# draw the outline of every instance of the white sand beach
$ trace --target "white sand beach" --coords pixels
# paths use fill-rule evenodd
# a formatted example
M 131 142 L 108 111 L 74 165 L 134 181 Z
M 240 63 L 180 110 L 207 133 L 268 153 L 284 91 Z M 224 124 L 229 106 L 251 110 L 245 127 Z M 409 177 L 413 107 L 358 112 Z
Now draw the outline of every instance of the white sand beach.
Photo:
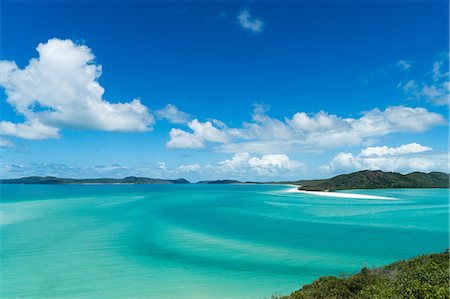
M 353 193 L 335 192 L 313 191 L 299 190 L 295 188 L 295 192 L 299 192 L 304 193 L 320 196 L 333 197 L 344 198 L 365 199 L 389 200 L 397 200 L 397 199 L 393 197 L 377 196 L 373 195 L 355 194 Z

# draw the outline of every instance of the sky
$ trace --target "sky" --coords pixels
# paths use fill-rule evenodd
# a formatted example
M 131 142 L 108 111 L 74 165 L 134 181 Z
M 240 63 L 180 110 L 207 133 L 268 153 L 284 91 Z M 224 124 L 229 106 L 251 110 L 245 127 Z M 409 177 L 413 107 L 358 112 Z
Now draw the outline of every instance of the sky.
M 169 178 L 185 178 L 192 181 L 213 179 L 274 180 L 321 178 L 366 169 L 376 169 L 406 173 L 414 171 L 448 171 L 449 46 L 448 33 L 448 1 L 294 1 L 284 2 L 250 1 L 58 1 L 14 1 L 0 0 L 0 178 L 11 178 L 34 175 L 49 175 L 74 178 L 139 176 Z

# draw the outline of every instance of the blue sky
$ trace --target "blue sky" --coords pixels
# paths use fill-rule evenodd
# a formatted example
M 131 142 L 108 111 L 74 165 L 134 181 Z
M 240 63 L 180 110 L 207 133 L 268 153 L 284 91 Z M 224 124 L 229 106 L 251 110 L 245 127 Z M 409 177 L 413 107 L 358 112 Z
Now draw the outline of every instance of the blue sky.
M 1 176 L 49 175 L 77 177 L 117 177 L 136 175 L 156 177 L 199 179 L 234 178 L 251 180 L 317 178 L 362 169 L 378 169 L 404 172 L 415 171 L 448 170 L 448 4 L 444 1 L 385 1 L 213 2 L 89 2 L 1 1 L 0 110 Z

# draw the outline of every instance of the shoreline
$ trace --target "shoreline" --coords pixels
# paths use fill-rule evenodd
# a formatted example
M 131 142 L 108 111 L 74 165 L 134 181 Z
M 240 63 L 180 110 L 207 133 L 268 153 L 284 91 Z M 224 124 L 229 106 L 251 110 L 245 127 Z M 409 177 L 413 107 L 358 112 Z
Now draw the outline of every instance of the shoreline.
M 344 198 L 361 199 L 367 199 L 388 200 L 398 200 L 397 198 L 384 196 L 371 195 L 352 193 L 345 192 L 323 191 L 313 191 L 298 189 L 301 187 L 291 184 L 293 185 L 284 185 L 292 188 L 283 191 L 289 193 L 300 193 L 326 197 Z M 389 190 L 387 189 L 348 189 L 344 190 L 338 190 L 340 191 L 363 190 Z M 404 188 L 398 188 L 401 189 L 406 189 Z
M 398 200 L 397 198 L 391 197 L 372 195 L 358 194 L 354 193 L 340 192 L 317 191 L 310 191 L 298 189 L 296 191 L 301 193 L 310 194 L 318 196 L 330 197 L 341 198 L 364 199 L 368 199 L 389 200 Z M 365 190 L 384 190 L 386 189 L 363 189 Z M 358 190 L 356 189 L 348 189 L 351 190 Z

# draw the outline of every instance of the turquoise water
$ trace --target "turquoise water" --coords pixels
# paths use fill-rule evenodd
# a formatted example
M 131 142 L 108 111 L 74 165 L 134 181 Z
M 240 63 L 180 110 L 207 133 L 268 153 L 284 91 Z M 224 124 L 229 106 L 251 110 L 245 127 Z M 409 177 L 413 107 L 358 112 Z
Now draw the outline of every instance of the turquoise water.
M 1 185 L 0 221 L 0 298 L 267 298 L 276 293 L 286 294 L 322 275 L 336 275 L 356 272 L 363 266 L 377 266 L 425 253 L 442 251 L 448 247 L 448 190 L 439 189 L 433 190 L 353 190 L 352 193 L 392 197 L 396 200 L 327 197 L 290 191 L 291 187 L 263 185 Z

